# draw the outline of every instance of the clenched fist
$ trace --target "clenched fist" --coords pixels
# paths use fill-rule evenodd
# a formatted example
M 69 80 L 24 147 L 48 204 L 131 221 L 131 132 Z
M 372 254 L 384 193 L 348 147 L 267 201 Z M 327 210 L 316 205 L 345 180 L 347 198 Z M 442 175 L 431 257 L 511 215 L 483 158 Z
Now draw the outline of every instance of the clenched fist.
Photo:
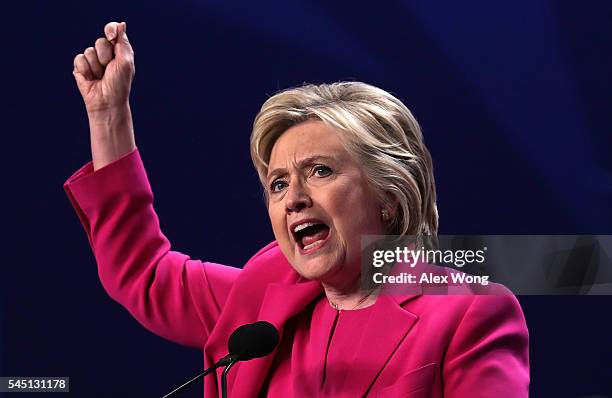
M 88 114 L 90 129 L 92 157 L 94 170 L 100 169 L 135 149 L 135 143 L 132 118 L 129 103 L 129 96 L 132 82 L 135 72 L 133 51 L 126 34 L 126 23 L 109 22 L 104 28 L 105 37 L 97 38 L 94 47 L 89 47 L 82 53 L 75 56 L 73 74 L 76 80 L 78 88 L 83 98 Z
M 78 54 L 74 60 L 74 68 L 73 72 L 80 92 L 84 100 L 87 110 L 91 112 L 102 111 L 122 106 L 128 101 L 131 85 L 135 71 L 133 51 L 126 34 L 126 23 L 109 22 L 104 29 L 105 37 L 96 39 L 94 47 L 88 47 L 82 54 Z

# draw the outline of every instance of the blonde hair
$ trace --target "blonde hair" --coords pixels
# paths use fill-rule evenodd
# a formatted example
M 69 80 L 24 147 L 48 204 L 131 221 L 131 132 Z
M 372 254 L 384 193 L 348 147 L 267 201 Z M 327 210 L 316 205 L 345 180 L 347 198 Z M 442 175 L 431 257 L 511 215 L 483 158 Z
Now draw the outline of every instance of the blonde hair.
M 386 227 L 386 233 L 394 235 L 436 235 L 438 227 L 438 217 L 432 161 L 431 156 L 424 143 L 420 126 L 410 111 L 401 101 L 382 89 L 360 82 L 338 82 L 338 83 L 315 85 L 309 84 L 281 91 L 267 100 L 255 118 L 251 138 L 251 157 L 267 196 L 266 179 L 270 154 L 275 142 L 288 128 L 307 120 L 319 120 L 338 131 L 347 149 L 363 166 L 365 176 L 372 185 L 381 206 L 387 208 L 393 216 Z

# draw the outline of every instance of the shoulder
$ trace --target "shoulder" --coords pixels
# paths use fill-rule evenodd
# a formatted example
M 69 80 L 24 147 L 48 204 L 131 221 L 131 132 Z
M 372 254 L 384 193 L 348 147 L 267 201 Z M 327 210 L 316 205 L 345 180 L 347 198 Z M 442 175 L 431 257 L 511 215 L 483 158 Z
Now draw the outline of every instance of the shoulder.
M 420 279 L 421 275 L 425 275 L 423 282 L 418 284 L 420 295 L 416 300 L 407 300 L 402 307 L 422 317 L 427 318 L 432 316 L 438 319 L 444 319 L 457 327 L 469 325 L 474 321 L 484 321 L 481 326 L 492 325 L 507 322 L 515 322 L 522 325 L 526 328 L 525 321 L 521 307 L 515 295 L 504 285 L 484 279 L 475 279 L 471 276 L 458 270 L 426 263 L 420 263 L 413 271 Z
M 248 260 L 247 265 L 252 262 L 259 259 L 263 256 L 277 255 L 278 253 L 282 254 L 280 251 L 280 249 L 277 241 L 272 241 L 259 250 Z
M 246 279 L 257 280 L 267 283 L 295 283 L 299 278 L 299 274 L 297 274 L 282 252 L 277 242 L 273 241 L 256 252 L 247 262 L 244 266 L 241 277 Z

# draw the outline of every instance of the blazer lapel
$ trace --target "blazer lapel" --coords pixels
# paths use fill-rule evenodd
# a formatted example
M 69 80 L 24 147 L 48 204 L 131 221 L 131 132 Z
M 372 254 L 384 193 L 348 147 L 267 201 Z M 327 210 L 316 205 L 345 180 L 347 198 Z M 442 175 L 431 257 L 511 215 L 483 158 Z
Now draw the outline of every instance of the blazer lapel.
M 388 295 L 383 292 L 379 295 L 370 318 L 365 327 L 357 344 L 353 358 L 347 363 L 359 365 L 353 367 L 347 366 L 340 377 L 343 378 L 340 391 L 350 392 L 350 396 L 365 396 L 367 392 L 398 346 L 405 340 L 406 336 L 417 320 L 417 316 L 401 308 L 402 303 L 420 296 L 419 292 L 406 295 Z M 324 395 L 333 397 L 333 393 L 326 391 Z
M 297 314 L 320 294 L 323 290 L 319 282 L 313 281 L 305 281 L 301 283 L 292 284 L 278 283 L 270 284 L 267 288 L 257 320 L 266 321 L 274 325 L 277 329 L 281 339 L 286 321 Z M 276 351 L 262 358 L 256 359 L 241 363 L 237 371 L 236 378 L 232 387 L 231 396 L 242 397 L 253 396 L 253 391 L 259 391 L 273 360 Z

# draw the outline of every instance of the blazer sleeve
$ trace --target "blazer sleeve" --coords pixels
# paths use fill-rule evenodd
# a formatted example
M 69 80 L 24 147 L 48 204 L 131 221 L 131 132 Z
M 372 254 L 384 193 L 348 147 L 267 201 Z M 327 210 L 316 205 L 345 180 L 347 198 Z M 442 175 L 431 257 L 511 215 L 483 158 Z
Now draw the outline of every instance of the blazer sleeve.
M 96 260 L 101 283 L 109 295 L 124 306 L 144 327 L 161 336 L 177 343 L 199 348 L 203 347 L 219 316 L 231 288 L 240 270 L 232 267 L 190 259 L 187 255 L 171 250 L 170 243 L 160 230 L 160 223 L 153 207 L 153 194 L 139 152 L 137 148 L 116 161 L 94 172 L 92 162 L 87 163 L 66 181 L 64 188 L 85 230 Z
M 498 295 L 475 295 L 460 324 L 448 348 L 443 365 L 444 397 L 472 397 L 527 398 L 529 394 L 529 339 L 527 326 L 520 306 L 516 298 L 509 293 Z

